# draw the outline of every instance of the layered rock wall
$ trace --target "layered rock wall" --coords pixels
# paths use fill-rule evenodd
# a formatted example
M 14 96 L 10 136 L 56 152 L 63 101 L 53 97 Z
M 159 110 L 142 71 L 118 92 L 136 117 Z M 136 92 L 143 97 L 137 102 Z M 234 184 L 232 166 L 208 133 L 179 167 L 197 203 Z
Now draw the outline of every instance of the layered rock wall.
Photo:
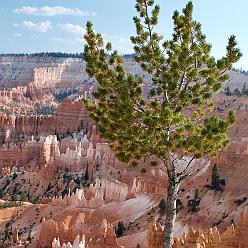
M 11 167 L 15 166 L 19 168 L 24 166 L 27 167 L 28 163 L 32 161 L 37 161 L 37 158 L 39 158 L 40 152 L 40 145 L 38 144 L 26 144 L 25 146 L 21 146 L 21 147 L 14 146 L 13 148 L 7 149 L 5 145 L 1 148 L 0 153 L 0 164 L 2 167 L 7 166 Z
M 167 179 L 167 174 L 160 170 L 151 170 L 151 171 L 148 177 L 144 179 L 134 178 L 133 181 L 132 189 L 131 190 L 133 194 L 138 193 L 136 194 L 142 193 L 159 194 L 163 195 L 165 191 Z
M 34 81 L 34 69 L 36 68 L 47 67 L 51 67 L 55 66 L 60 63 L 62 63 L 66 59 L 62 58 L 42 57 L 23 55 L 25 56 L 0 56 L 0 89 L 14 87 L 20 85 L 28 85 L 29 83 Z
M 88 78 L 85 69 L 85 63 L 81 61 L 83 60 L 77 59 L 66 59 L 63 63 L 59 64 L 55 67 L 35 68 L 33 72 L 34 84 L 40 87 L 51 87 L 57 85 L 55 84 L 60 84 L 60 86 L 70 87 L 84 83 Z
M 14 87 L 20 85 L 28 85 L 31 81 L 38 87 L 46 88 L 49 87 L 55 87 L 58 83 L 61 87 L 65 87 L 67 88 L 87 82 L 89 79 L 85 70 L 85 62 L 80 59 L 70 58 L 55 58 L 46 56 L 42 57 L 23 55 L 25 56 L 1 56 L 0 59 L 0 79 L 0 88 L 7 88 Z M 126 59 L 124 64 L 128 72 L 132 72 L 137 75 L 141 75 L 144 77 L 148 77 L 145 73 L 141 71 L 140 66 L 132 59 Z
M 43 134 L 66 133 L 71 132 L 85 128 L 89 128 L 91 122 L 89 118 L 89 114 L 81 101 L 73 101 L 67 98 L 58 108 L 53 116 L 37 116 L 15 115 L 8 115 L 4 113 L 0 113 L 0 128 L 4 129 L 9 129 L 16 133 L 33 134 Z

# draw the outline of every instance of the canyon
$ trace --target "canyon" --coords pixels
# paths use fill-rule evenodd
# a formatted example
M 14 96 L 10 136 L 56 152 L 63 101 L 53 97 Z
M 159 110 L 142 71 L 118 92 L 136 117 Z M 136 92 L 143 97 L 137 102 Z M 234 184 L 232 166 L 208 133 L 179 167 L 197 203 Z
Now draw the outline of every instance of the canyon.
M 166 197 L 167 175 L 161 163 L 157 160 L 157 166 L 143 174 L 138 171 L 145 165 L 149 165 L 154 158 L 138 160 L 137 168 L 119 161 L 99 132 L 96 124 L 91 118 L 82 101 L 85 96 L 92 99 L 92 93 L 98 85 L 86 75 L 84 63 L 81 59 L 27 56 L 0 56 L 0 209 L 0 242 L 4 247 L 63 248 L 137 248 L 160 248 L 163 228 L 160 223 L 163 217 L 161 213 L 161 200 Z M 230 146 L 222 150 L 215 159 L 205 158 L 195 161 L 191 167 L 192 175 L 185 180 L 181 187 L 178 205 L 178 213 L 174 232 L 175 236 L 173 248 L 216 248 L 247 247 L 248 213 L 247 215 L 248 199 L 247 192 L 248 160 L 247 101 L 246 96 L 228 96 L 221 92 L 214 97 L 216 113 L 225 116 L 230 108 L 236 109 L 237 121 L 228 133 L 231 139 Z M 248 77 L 237 72 L 230 72 L 231 78 L 227 83 L 232 89 L 237 88 L 241 89 L 243 84 L 248 81 Z M 222 183 L 219 190 L 211 188 L 212 170 L 216 164 Z M 124 60 L 127 70 L 146 77 L 135 62 L 130 58 Z M 200 201 L 193 212 L 189 203 L 196 199 Z

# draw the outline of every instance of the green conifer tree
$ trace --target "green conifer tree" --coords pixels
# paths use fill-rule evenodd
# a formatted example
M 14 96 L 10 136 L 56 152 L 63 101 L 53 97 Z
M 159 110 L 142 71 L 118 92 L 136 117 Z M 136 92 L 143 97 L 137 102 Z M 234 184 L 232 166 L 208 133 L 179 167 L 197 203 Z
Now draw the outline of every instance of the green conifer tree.
M 231 110 L 226 119 L 222 119 L 212 113 L 214 105 L 210 97 L 219 90 L 228 77 L 227 72 L 232 69 L 232 64 L 238 61 L 241 55 L 234 35 L 229 38 L 225 56 L 217 61 L 210 55 L 211 45 L 206 40 L 206 36 L 202 33 L 200 24 L 192 18 L 193 5 L 190 1 L 183 10 L 182 15 L 176 10 L 173 15 L 174 27 L 174 32 L 171 40 L 166 40 L 154 30 L 157 24 L 160 7 L 154 4 L 154 0 L 136 0 L 136 7 L 139 17 L 134 17 L 137 33 L 131 40 L 134 45 L 135 59 L 141 66 L 142 70 L 150 76 L 151 80 L 147 80 L 140 76 L 136 77 L 133 73 L 126 73 L 123 63 L 123 59 L 117 52 L 112 50 L 111 43 L 104 43 L 101 34 L 95 33 L 92 24 L 88 22 L 85 38 L 86 42 L 84 53 L 87 73 L 96 79 L 99 85 L 98 89 L 94 94 L 96 101 L 84 100 L 85 105 L 91 112 L 91 116 L 98 124 L 98 128 L 104 138 L 108 140 L 110 148 L 115 152 L 118 159 L 125 162 L 129 162 L 153 155 L 164 164 L 168 177 L 168 184 L 166 196 L 166 208 L 162 248 L 172 248 L 173 229 L 176 216 L 176 202 L 181 181 L 189 175 L 189 168 L 194 160 L 206 155 L 214 157 L 221 149 L 229 144 L 227 133 L 228 128 L 235 122 L 235 113 Z M 144 86 L 149 89 L 149 97 L 144 97 L 143 91 Z M 185 169 L 177 167 L 180 162 L 185 162 Z
M 227 96 L 231 96 L 232 94 L 232 93 L 229 86 L 227 86 L 226 88 L 225 86 L 224 92 Z
M 218 164 L 215 164 L 212 169 L 212 185 L 214 186 L 218 186 L 219 176 L 219 171 L 217 165 Z
M 166 209 L 166 201 L 163 199 L 161 199 L 161 200 L 158 206 L 159 206 L 159 212 L 162 217 L 165 213 Z
M 28 198 L 26 193 L 25 192 L 21 192 L 20 197 L 20 201 L 24 201 L 22 202 L 27 201 L 28 201 Z
M 118 224 L 116 231 L 115 230 L 117 238 L 122 236 L 123 234 L 126 230 L 126 228 L 123 222 L 121 221 L 119 221 Z
M 88 163 L 87 165 L 85 173 L 84 178 L 87 182 L 89 179 L 88 167 Z
M 241 96 L 241 93 L 239 89 L 237 88 L 235 88 L 233 92 L 233 94 L 237 96 Z
M 246 83 L 245 82 L 242 88 L 242 95 L 246 95 L 247 93 Z

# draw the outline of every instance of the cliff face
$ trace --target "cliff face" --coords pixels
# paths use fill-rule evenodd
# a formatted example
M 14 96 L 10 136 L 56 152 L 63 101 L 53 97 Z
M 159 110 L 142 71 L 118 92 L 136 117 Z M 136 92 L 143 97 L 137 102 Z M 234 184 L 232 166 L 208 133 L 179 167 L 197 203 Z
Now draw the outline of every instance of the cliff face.
M 88 80 L 85 70 L 85 63 L 81 59 L 65 58 L 56 58 L 44 56 L 42 57 L 23 55 L 25 56 L 0 56 L 0 89 L 26 85 L 33 81 L 37 87 L 52 87 L 58 84 L 62 87 L 67 87 L 78 85 L 84 83 Z M 230 74 L 230 79 L 224 87 L 229 86 L 232 90 L 236 88 L 242 89 L 243 84 L 247 81 L 248 76 L 232 71 Z M 132 59 L 124 59 L 124 65 L 128 72 L 132 72 L 137 75 L 141 75 L 149 80 L 149 77 L 143 72 L 138 64 Z
M 14 87 L 20 85 L 28 85 L 29 83 L 34 81 L 34 70 L 35 68 L 48 67 L 53 67 L 60 63 L 64 63 L 62 62 L 66 59 L 57 59 L 50 57 L 41 57 L 21 56 L 1 56 L 0 59 L 0 88 L 5 88 Z
M 79 85 L 85 82 L 88 78 L 85 69 L 85 63 L 83 62 L 79 59 L 66 59 L 63 63 L 59 63 L 54 67 L 47 67 L 35 68 L 33 71 L 33 80 L 35 85 L 39 87 L 52 87 L 56 85 L 56 84 L 60 84 L 60 87 L 71 87 Z
M 47 90 L 41 88 L 37 88 L 32 82 L 26 86 L 19 86 L 5 90 L 0 90 L 0 116 L 5 114 L 10 115 L 24 115 L 28 116 L 36 114 L 42 114 L 36 112 L 43 107 L 56 109 L 57 105 L 55 98 L 51 92 Z
M 27 85 L 32 81 L 38 87 L 47 88 L 55 85 L 56 84 L 64 84 L 68 86 L 77 85 L 81 83 L 84 83 L 87 78 L 85 70 L 85 63 L 78 59 L 53 58 L 51 57 L 39 57 L 23 56 L 13 57 L 15 56 L 6 57 L 2 56 L 0 59 L 0 88 L 8 88 L 17 86 L 22 85 Z
M 26 142 L 22 143 L 18 146 L 11 143 L 7 145 L 4 144 L 0 151 L 0 166 L 8 165 L 10 167 L 16 166 L 18 167 L 25 167 L 28 163 L 32 161 L 36 161 L 38 169 L 40 165 L 46 165 L 52 163 L 55 168 L 59 168 L 62 170 L 70 168 L 73 172 L 81 169 L 85 169 L 87 162 L 91 159 L 87 157 L 87 151 L 91 149 L 92 144 L 84 147 L 85 150 L 82 149 L 82 145 L 86 138 L 79 141 L 71 140 L 67 144 L 71 144 L 72 149 L 68 148 L 63 152 L 60 151 L 60 144 L 58 140 L 56 135 L 50 135 L 45 137 L 41 136 L 38 141 L 33 138 Z
M 39 116 L 35 115 L 31 116 L 27 115 L 8 115 L 4 113 L 0 113 L 0 126 L 3 130 L 10 129 L 15 133 L 34 134 L 45 134 L 63 133 L 72 132 L 80 129 L 84 127 L 88 127 L 90 123 L 89 114 L 88 112 L 80 100 L 76 101 L 73 101 L 67 98 L 58 108 L 55 113 L 51 116 Z
M 31 82 L 34 82 L 35 86 L 39 88 L 43 88 L 60 87 L 66 87 L 64 88 L 74 87 L 86 82 L 89 78 L 85 70 L 85 63 L 81 59 L 65 58 L 39 57 L 25 56 L 0 56 L 0 89 L 14 87 L 22 85 L 27 85 Z M 140 66 L 131 59 L 125 59 L 124 65 L 128 72 L 132 72 L 137 75 L 142 74 L 145 78 L 147 75 L 141 71 Z

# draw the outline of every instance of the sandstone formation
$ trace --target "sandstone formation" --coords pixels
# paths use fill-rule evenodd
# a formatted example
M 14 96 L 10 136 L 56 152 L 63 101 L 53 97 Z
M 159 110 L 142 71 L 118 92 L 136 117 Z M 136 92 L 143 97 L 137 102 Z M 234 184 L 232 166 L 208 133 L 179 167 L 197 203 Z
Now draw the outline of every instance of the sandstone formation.
M 80 59 L 75 59 L 55 58 L 46 56 L 42 57 L 31 56 L 25 55 L 27 56 L 0 56 L 0 75 L 3 75 L 0 79 L 0 87 L 11 87 L 19 85 L 26 85 L 33 81 L 37 85 L 41 86 L 47 84 L 49 87 L 54 82 L 58 83 L 62 81 L 70 85 L 74 81 L 82 83 L 87 78 L 84 70 L 85 66 Z M 86 76 L 83 78 L 84 74 Z
M 67 244 L 62 244 L 61 246 L 59 238 L 54 238 L 52 245 L 52 248 L 86 248 L 85 243 L 85 236 L 83 236 L 81 242 L 80 239 L 79 234 L 74 241 L 72 245 L 69 241 Z
M 236 226 L 232 225 L 228 227 L 223 234 L 220 234 L 217 227 L 211 228 L 207 231 L 197 230 L 190 228 L 188 233 L 183 235 L 183 237 L 179 239 L 175 238 L 173 248 L 229 248 L 238 247 L 243 248 L 247 247 L 247 243 L 248 241 L 247 237 L 248 223 L 248 215 L 246 210 L 240 214 L 240 216 Z M 162 239 L 163 229 L 159 223 L 154 222 L 149 225 L 147 237 L 148 241 L 148 248 L 161 248 L 162 244 Z
M 44 57 L 24 55 L 25 56 L 0 56 L 0 89 L 26 85 L 32 82 L 38 87 L 46 87 L 44 88 L 53 87 L 66 87 L 64 88 L 74 87 L 83 83 L 88 82 L 89 79 L 85 71 L 85 63 L 81 59 L 63 58 L 55 58 L 47 56 L 42 56 Z M 242 89 L 243 84 L 247 81 L 247 76 L 233 71 L 231 71 L 230 74 L 231 78 L 224 87 L 229 86 L 232 90 L 236 88 Z M 139 65 L 130 58 L 125 58 L 125 67 L 128 72 L 132 72 L 136 75 L 140 75 L 149 80 L 146 74 L 141 69 Z
M 28 56 L 0 56 L 0 75 L 3 75 L 0 79 L 0 87 L 5 88 L 14 87 L 20 85 L 26 85 L 32 82 L 39 87 L 50 87 L 55 86 L 59 84 L 61 87 L 66 86 L 68 89 L 68 85 L 71 87 L 87 82 L 89 78 L 88 77 L 85 71 L 85 62 L 80 59 L 66 58 L 56 58 L 44 56 L 45 57 Z M 128 72 L 133 72 L 137 74 L 143 73 L 142 72 L 138 64 L 133 61 L 133 59 L 125 59 L 125 66 Z M 146 76 L 144 72 L 142 76 Z
M 70 84 L 71 87 L 83 83 L 88 79 L 87 76 L 85 69 L 85 63 L 81 61 L 83 60 L 77 59 L 67 59 L 62 62 L 63 63 L 58 63 L 56 66 L 52 67 L 34 68 L 33 73 L 33 81 L 36 85 L 46 87 L 51 87 L 57 84 L 61 84 L 63 85 Z
M 42 107 L 47 109 L 52 108 L 56 109 L 57 105 L 56 101 L 53 95 L 49 90 L 45 90 L 37 87 L 32 83 L 27 86 L 18 86 L 15 88 L 8 89 L 0 91 L 0 113 L 2 116 L 11 115 L 22 115 L 24 116 L 40 114 L 39 111 L 42 111 Z
M 59 224 L 54 221 L 43 221 L 38 241 L 38 247 L 42 248 L 51 246 L 53 248 L 67 247 L 72 248 L 70 247 L 77 248 L 83 248 L 87 247 L 92 248 L 99 248 L 104 247 L 115 248 L 119 248 L 124 247 L 119 245 L 118 243 L 112 226 L 108 224 L 106 220 L 102 220 L 102 223 L 100 223 L 96 226 L 91 228 L 87 228 L 87 224 L 84 224 L 83 219 L 81 220 L 78 219 L 76 223 L 72 225 L 66 226 L 64 222 Z M 84 232 L 88 235 L 92 235 L 91 237 L 87 237 Z M 80 241 L 80 236 L 82 238 Z
M 155 219 L 150 225 L 149 223 L 148 230 L 147 238 L 148 240 L 148 244 L 149 248 L 161 248 L 162 244 L 162 240 L 163 230 L 160 224 L 155 222 Z
M 30 162 L 34 160 L 38 162 L 37 166 L 42 165 L 53 164 L 54 168 L 58 168 L 63 169 L 67 168 L 73 171 L 83 169 L 85 170 L 87 165 L 91 163 L 99 165 L 101 164 L 103 158 L 108 159 L 105 157 L 110 155 L 109 147 L 104 144 L 99 143 L 95 144 L 95 149 L 92 142 L 90 142 L 84 132 L 77 133 L 77 137 L 71 138 L 61 142 L 61 147 L 56 135 L 40 136 L 39 141 L 35 140 L 33 136 L 31 136 L 31 140 L 21 143 L 18 146 L 9 141 L 8 145 L 3 145 L 0 151 L 0 165 L 16 166 L 20 167 L 26 165 Z M 111 153 L 111 158 L 113 155 Z M 97 141 L 95 138 L 95 142 Z
M 84 106 L 80 100 L 74 101 L 67 99 L 60 105 L 56 111 L 53 116 L 40 116 L 12 115 L 0 114 L 0 128 L 4 129 L 11 129 L 12 132 L 26 134 L 38 134 L 47 133 L 51 134 L 58 133 L 63 133 L 72 132 L 88 126 L 90 122 L 89 115 Z
M 160 194 L 164 195 L 164 190 L 166 186 L 167 176 L 163 171 L 159 170 L 151 170 L 151 172 L 149 176 L 149 178 L 141 179 L 134 178 L 133 181 L 132 189 L 132 193 L 143 193 Z
M 128 189 L 127 185 L 123 183 L 121 183 L 117 181 L 110 181 L 105 179 L 99 180 L 101 179 L 96 179 L 96 185 L 94 186 L 91 184 L 88 191 L 88 195 L 93 196 L 92 198 L 86 199 L 84 191 L 84 189 L 77 189 L 76 192 L 71 195 L 68 195 L 63 198 L 59 197 L 60 198 L 53 198 L 52 201 L 52 205 L 56 206 L 60 205 L 61 206 L 72 206 L 78 208 L 96 208 L 101 206 L 107 203 L 108 202 L 120 201 L 124 201 L 127 199 Z
M 18 230 L 19 229 L 15 227 L 13 231 L 13 242 L 16 243 L 19 241 Z

